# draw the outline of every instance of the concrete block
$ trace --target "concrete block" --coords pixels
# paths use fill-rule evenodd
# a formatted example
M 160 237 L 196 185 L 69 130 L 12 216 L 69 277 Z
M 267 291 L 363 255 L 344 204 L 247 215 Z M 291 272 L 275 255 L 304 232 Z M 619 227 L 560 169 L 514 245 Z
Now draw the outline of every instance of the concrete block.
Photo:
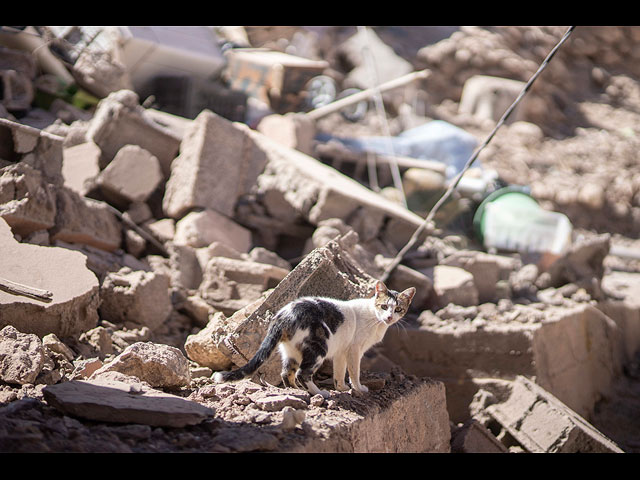
M 95 143 L 100 147 L 102 154 L 100 165 L 102 169 L 112 160 L 120 149 L 126 145 L 136 145 L 148 151 L 158 159 L 165 178 L 169 176 L 172 162 L 177 155 L 180 145 L 180 140 L 173 132 L 153 120 L 139 104 L 139 98 L 135 92 L 128 90 L 121 90 L 110 94 L 99 103 L 86 134 L 86 139 Z
M 109 209 L 107 205 L 81 196 L 77 193 L 65 187 L 58 187 L 56 191 L 56 212 L 55 227 L 50 230 L 51 242 L 59 241 L 86 245 L 110 252 L 119 248 L 122 242 L 122 227 L 118 219 Z
M 266 157 L 253 143 L 247 133 L 249 129 L 246 125 L 231 122 L 207 109 L 198 115 L 185 132 L 180 147 L 180 154 L 173 164 L 163 200 L 163 208 L 167 216 L 178 219 L 194 208 L 203 208 L 212 209 L 229 217 L 233 216 L 237 200 L 242 195 L 248 193 L 266 163 Z
M 45 247 L 17 242 L 6 222 L 0 218 L 0 276 L 13 282 L 51 292 L 53 297 L 47 301 L 10 293 L 0 288 L 0 328 L 11 324 L 22 333 L 32 333 L 41 337 L 53 333 L 60 338 L 77 336 L 94 327 L 98 321 L 99 288 L 98 279 L 86 266 L 86 257 L 80 253 L 57 247 Z
M 478 293 L 478 303 L 495 302 L 498 300 L 498 294 L 496 287 L 499 281 L 508 281 L 511 273 L 517 270 L 520 266 L 520 260 L 516 258 L 499 255 L 495 255 L 477 251 L 469 251 L 461 250 L 445 258 L 439 263 L 442 265 L 447 265 L 461 268 L 472 274 L 475 286 Z
M 89 191 L 90 187 L 86 182 L 96 177 L 100 172 L 99 162 L 101 154 L 100 148 L 94 142 L 86 142 L 63 149 L 63 155 L 62 174 L 65 186 L 78 193 L 83 196 Z
M 143 202 L 148 199 L 160 184 L 163 179 L 163 174 L 158 159 L 148 151 L 136 145 L 125 145 L 118 151 L 113 159 L 97 177 L 97 183 L 106 199 L 114 206 L 126 207 L 133 202 Z
M 621 373 L 624 348 L 620 330 L 614 321 L 591 305 L 575 303 L 571 306 L 546 307 L 544 311 L 515 307 L 507 312 L 490 314 L 488 319 L 479 314 L 472 320 L 440 320 L 428 311 L 421 315 L 419 326 L 407 325 L 404 330 L 390 329 L 384 339 L 382 353 L 409 373 L 440 379 L 446 384 L 450 416 L 455 421 L 464 422 L 469 417 L 468 406 L 478 389 L 477 378 L 511 378 L 516 375 L 535 377 L 538 384 L 557 397 L 580 415 L 589 418 L 597 401 L 612 390 L 612 381 Z
M 0 330 L 0 381 L 10 384 L 24 385 L 25 384 L 34 383 L 37 377 L 43 368 L 45 356 L 42 341 L 37 335 L 23 333 L 19 331 L 10 324 Z
M 314 121 L 306 116 L 293 113 L 288 113 L 284 115 L 271 114 L 261 119 L 257 127 L 257 130 L 270 138 L 283 145 L 309 155 L 313 155 L 313 142 L 316 131 Z
M 451 303 L 461 306 L 470 306 L 479 304 L 479 295 L 475 283 L 473 275 L 467 271 L 461 268 L 447 265 L 437 265 L 431 269 L 425 270 L 424 273 L 433 280 L 434 302 L 437 308 L 443 308 Z
M 191 212 L 176 222 L 176 230 L 173 242 L 179 245 L 187 245 L 196 248 L 206 247 L 215 242 L 219 242 L 242 253 L 248 253 L 252 244 L 251 232 L 228 217 L 211 209 L 206 209 L 201 211 Z
M 232 363 L 231 360 L 218 350 L 215 344 L 214 337 L 214 333 L 220 329 L 224 329 L 227 318 L 221 312 L 217 312 L 211 318 L 205 327 L 198 332 L 188 336 L 185 342 L 184 348 L 188 358 L 193 361 L 203 366 L 209 367 L 213 370 L 225 370 L 231 367 Z
M 496 422 L 527 451 L 533 453 L 624 453 L 619 447 L 556 397 L 532 381 L 522 376 L 518 376 L 509 384 L 510 390 L 504 398 L 499 398 L 498 402 L 486 406 L 484 413 Z
M 54 187 L 48 184 L 39 171 L 23 163 L 19 163 L 0 169 L 0 215 L 11 227 L 13 233 L 24 237 L 36 231 L 51 229 L 55 224 L 57 210 L 56 203 L 56 191 Z
M 100 291 L 101 301 L 100 311 L 101 317 L 114 323 L 130 323 L 148 327 L 152 330 L 156 329 L 166 321 L 172 310 L 171 298 L 169 290 L 169 277 L 155 272 L 135 271 L 125 267 L 117 272 L 108 273 L 102 283 Z
M 228 315 L 232 314 L 236 311 L 256 300 L 267 290 L 275 287 L 289 274 L 289 270 L 277 266 L 245 260 L 239 260 L 222 257 L 212 257 L 207 264 L 203 272 L 203 279 L 199 289 L 200 296 L 212 306 Z

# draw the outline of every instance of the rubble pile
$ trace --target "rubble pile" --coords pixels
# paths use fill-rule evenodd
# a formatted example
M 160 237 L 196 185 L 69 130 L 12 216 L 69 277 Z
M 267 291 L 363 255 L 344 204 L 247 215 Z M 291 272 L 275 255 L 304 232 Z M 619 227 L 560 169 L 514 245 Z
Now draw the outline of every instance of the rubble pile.
M 640 311 L 633 293 L 640 281 L 632 256 L 615 256 L 616 248 L 632 248 L 640 226 L 639 174 L 635 160 L 636 73 L 626 60 L 639 40 L 636 27 L 581 27 L 491 145 L 431 226 L 390 274 L 386 284 L 397 291 L 416 286 L 411 312 L 362 358 L 364 396 L 332 390 L 328 400 L 294 388 L 280 388 L 279 358 L 271 358 L 251 380 L 215 385 L 212 373 L 244 364 L 254 354 L 277 310 L 299 296 L 318 295 L 346 300 L 371 295 L 373 285 L 423 221 L 426 211 L 444 190 L 459 159 L 480 142 L 565 30 L 560 27 L 463 27 L 403 35 L 394 27 L 218 27 L 190 32 L 212 39 L 210 57 L 185 49 L 192 75 L 184 78 L 158 68 L 152 57 L 131 68 L 139 27 L 128 27 L 113 52 L 97 41 L 77 52 L 87 38 L 104 40 L 114 32 L 81 27 L 0 27 L 0 252 L 0 450 L 7 452 L 255 452 L 617 452 L 638 450 L 637 437 L 617 430 L 616 418 L 607 410 L 640 350 Z M 560 251 L 501 249 L 484 245 L 470 218 L 500 186 L 526 186 L 541 208 L 566 214 L 573 227 L 571 239 Z M 379 84 L 424 68 L 425 76 L 317 119 L 309 113 L 338 100 L 343 92 L 370 89 L 369 49 Z M 442 135 L 443 160 L 422 153 L 427 136 Z M 32 55 L 24 36 L 49 38 L 46 59 Z M 331 363 L 317 373 L 317 384 L 331 390 Z M 393 165 L 398 166 L 402 182 L 394 180 Z M 387 116 L 382 120 L 376 100 L 381 101 Z

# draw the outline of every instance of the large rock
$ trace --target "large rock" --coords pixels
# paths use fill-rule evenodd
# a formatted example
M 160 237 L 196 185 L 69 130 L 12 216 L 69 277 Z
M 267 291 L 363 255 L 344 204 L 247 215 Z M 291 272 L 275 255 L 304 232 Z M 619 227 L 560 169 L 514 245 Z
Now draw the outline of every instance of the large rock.
M 128 347 L 112 361 L 99 369 L 89 378 L 97 378 L 107 372 L 117 372 L 140 379 L 153 387 L 177 388 L 189 385 L 191 380 L 188 360 L 177 348 L 166 345 L 149 342 L 136 342 Z
M 172 309 L 169 277 L 159 273 L 144 271 L 134 271 L 126 266 L 118 271 L 108 273 L 102 283 L 100 292 L 101 298 L 100 314 L 103 318 L 115 323 L 123 323 L 128 322 L 149 327 L 152 331 L 163 324 L 171 313 Z
M 75 380 L 45 387 L 43 391 L 46 402 L 65 414 L 93 421 L 132 424 L 142 424 L 154 426 L 179 428 L 200 423 L 214 415 L 214 410 L 184 398 L 156 390 L 143 383 L 124 381 L 120 377 L 112 378 L 103 376 L 92 380 Z
M 123 146 L 128 145 L 137 145 L 153 154 L 158 160 L 165 176 L 169 175 L 171 164 L 178 152 L 180 145 L 180 139 L 170 130 L 154 120 L 139 104 L 139 98 L 135 92 L 128 90 L 120 90 L 101 100 L 87 130 L 86 139 L 98 145 L 102 152 L 100 168 L 105 168 Z
M 177 222 L 175 228 L 174 244 L 187 245 L 196 248 L 206 247 L 215 242 L 219 242 L 240 252 L 246 253 L 250 250 L 252 242 L 251 232 L 226 216 L 221 214 L 214 210 L 210 209 L 191 212 Z
M 247 134 L 249 129 L 245 124 L 233 123 L 205 109 L 192 123 L 185 133 L 180 146 L 180 154 L 172 164 L 171 175 L 167 182 L 163 205 L 165 213 L 172 218 L 180 218 L 190 210 L 196 208 L 206 208 L 213 209 L 229 217 L 233 216 L 238 197 L 248 192 L 266 163 L 265 156 L 253 143 Z
M 122 228 L 119 221 L 106 204 L 83 197 L 76 192 L 64 187 L 59 187 L 56 191 L 56 200 L 57 210 L 55 226 L 50 232 L 51 242 L 60 241 L 91 246 L 108 252 L 112 252 L 120 247 L 122 239 Z
M 136 145 L 125 145 L 118 151 L 113 159 L 99 175 L 97 181 L 103 194 L 113 205 L 126 207 L 133 202 L 142 202 L 147 200 L 164 178 L 158 159 L 148 151 Z
M 34 231 L 50 229 L 55 225 L 56 213 L 56 195 L 55 188 L 48 184 L 39 171 L 22 162 L 0 169 L 0 215 L 11 227 L 14 233 L 25 237 Z
M 0 332 L 0 380 L 7 383 L 23 385 L 35 382 L 37 376 L 43 368 L 45 356 L 42 342 L 37 335 L 21 333 L 12 326 L 8 325 L 3 328 Z
M 5 289 L 0 289 L 0 327 L 12 325 L 22 332 L 35 334 L 41 337 L 54 332 L 59 338 L 75 336 L 96 326 L 98 321 L 99 285 L 97 277 L 87 268 L 85 256 L 78 252 L 56 247 L 46 247 L 16 242 L 5 220 L 0 219 L 0 277 L 30 287 L 51 292 L 51 298 L 44 300 L 11 293 Z
M 63 155 L 62 174 L 65 186 L 78 193 L 83 196 L 89 191 L 90 187 L 88 182 L 97 176 L 100 172 L 99 161 L 101 154 L 100 148 L 94 142 L 86 142 L 63 148 Z
M 205 328 L 194 334 L 188 336 L 184 345 L 185 351 L 189 359 L 203 366 L 211 368 L 213 370 L 225 370 L 231 367 L 231 360 L 218 350 L 214 338 L 214 334 L 221 330 L 223 330 L 227 319 L 221 312 L 217 312 L 209 321 Z
M 435 300 L 437 308 L 442 308 L 451 303 L 462 306 L 468 306 L 477 305 L 479 300 L 478 290 L 475 285 L 474 278 L 472 274 L 461 268 L 447 265 L 438 265 L 429 271 L 429 275 L 433 280 L 433 287 L 435 295 Z

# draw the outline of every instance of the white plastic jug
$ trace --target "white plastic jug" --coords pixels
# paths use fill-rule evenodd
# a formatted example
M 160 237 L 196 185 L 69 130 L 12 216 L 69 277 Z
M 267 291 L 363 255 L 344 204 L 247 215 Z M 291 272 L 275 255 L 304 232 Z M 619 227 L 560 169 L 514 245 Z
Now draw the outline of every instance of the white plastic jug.
M 493 248 L 501 250 L 515 251 L 523 253 L 541 253 L 546 252 L 558 255 L 563 254 L 571 244 L 572 225 L 567 216 L 561 213 L 545 210 L 532 197 L 521 191 L 506 187 L 490 194 L 479 207 L 474 217 L 474 227 L 485 248 Z

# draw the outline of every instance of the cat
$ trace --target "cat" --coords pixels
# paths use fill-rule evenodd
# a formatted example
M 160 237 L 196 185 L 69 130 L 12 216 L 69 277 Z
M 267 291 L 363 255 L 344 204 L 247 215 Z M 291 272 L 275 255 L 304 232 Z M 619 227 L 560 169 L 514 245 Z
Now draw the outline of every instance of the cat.
M 334 387 L 339 391 L 350 390 L 345 381 L 345 374 L 348 370 L 351 385 L 355 393 L 365 393 L 369 389 L 360 383 L 360 364 L 362 356 L 372 346 L 381 341 L 389 326 L 399 321 L 406 313 L 416 292 L 415 288 L 411 287 L 401 292 L 389 289 L 382 281 L 376 281 L 374 295 L 369 298 L 359 298 L 346 301 L 322 297 L 303 297 L 289 303 L 279 310 L 270 324 L 266 335 L 254 356 L 242 367 L 236 370 L 216 372 L 213 378 L 216 383 L 241 380 L 250 376 L 268 359 L 278 346 L 282 360 L 281 378 L 284 386 L 296 388 L 297 383 L 313 395 L 319 394 L 326 398 L 330 395 L 328 391 L 319 389 L 313 381 L 313 375 L 326 359 L 332 359 Z

